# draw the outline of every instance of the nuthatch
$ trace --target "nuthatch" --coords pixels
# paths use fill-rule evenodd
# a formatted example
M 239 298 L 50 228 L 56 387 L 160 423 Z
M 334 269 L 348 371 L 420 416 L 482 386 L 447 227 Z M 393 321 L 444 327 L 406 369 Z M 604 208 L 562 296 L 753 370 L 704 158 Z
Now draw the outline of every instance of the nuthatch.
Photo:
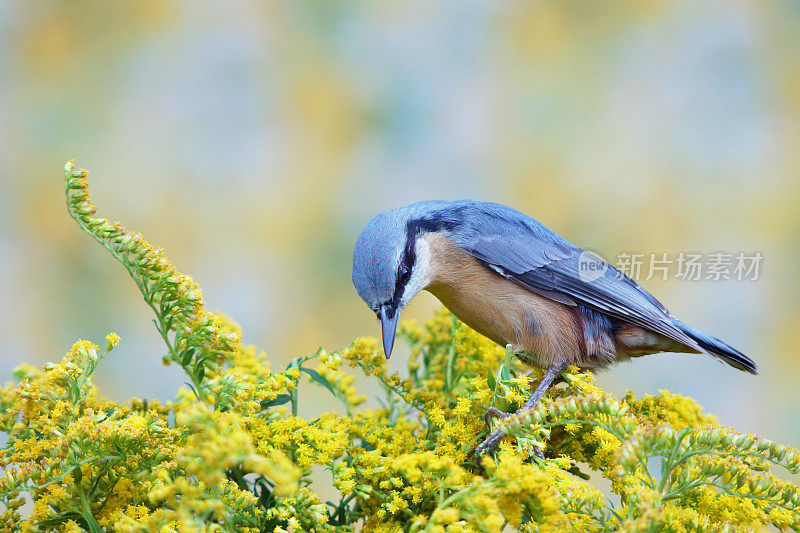
M 468 201 L 426 201 L 380 213 L 368 223 L 355 244 L 352 278 L 356 291 L 381 320 L 384 352 L 387 358 L 391 355 L 400 312 L 417 293 L 424 289 L 436 296 L 456 317 L 481 334 L 504 346 L 510 344 L 526 364 L 547 369 L 542 381 L 521 409 L 532 409 L 553 382 L 570 364 L 587 369 L 603 368 L 618 361 L 659 352 L 706 353 L 738 369 L 756 374 L 756 364 L 742 353 L 723 342 L 676 319 L 654 296 L 614 267 L 562 238 L 534 219 L 502 204 Z M 497 429 L 476 450 L 476 455 L 493 450 L 505 434 Z M 486 416 L 508 416 L 494 408 Z

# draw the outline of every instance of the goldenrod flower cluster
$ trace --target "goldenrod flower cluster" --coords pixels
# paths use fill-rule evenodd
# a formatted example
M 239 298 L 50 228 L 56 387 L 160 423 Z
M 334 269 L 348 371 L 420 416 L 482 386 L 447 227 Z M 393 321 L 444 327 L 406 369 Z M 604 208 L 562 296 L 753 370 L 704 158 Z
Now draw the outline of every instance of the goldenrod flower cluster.
M 598 388 L 592 375 L 572 367 L 535 409 L 490 422 L 508 433 L 493 456 L 474 458 L 475 447 L 490 431 L 482 417 L 488 406 L 512 413 L 522 405 L 542 373 L 525 369 L 511 350 L 497 347 L 442 310 L 423 327 L 405 322 L 400 331 L 412 348 L 407 373 L 390 373 L 374 339 L 357 339 L 341 352 L 322 351 L 294 359 L 286 368 L 272 371 L 264 355 L 240 343 L 239 327 L 223 316 L 205 310 L 199 288 L 190 277 L 177 272 L 158 249 L 116 223 L 96 218 L 87 192 L 86 173 L 69 163 L 65 169 L 68 207 L 73 218 L 127 269 L 154 314 L 166 347 L 165 362 L 179 364 L 190 380 L 169 404 L 136 399 L 121 404 L 102 399 L 92 382 L 95 369 L 121 341 L 115 333 L 108 334 L 104 349 L 81 339 L 61 360 L 38 369 L 23 364 L 14 371 L 15 382 L 0 388 L 0 427 L 8 439 L 0 454 L 0 501 L 4 506 L 0 521 L 2 531 L 257 531 L 380 532 L 619 531 L 742 531 L 767 528 L 800 530 L 800 493 L 797 486 L 772 470 L 800 473 L 800 454 L 794 449 L 724 427 L 689 398 L 662 391 L 658 396 L 616 398 Z M 298 398 L 312 386 L 321 387 L 341 404 L 340 412 L 319 412 L 309 419 L 297 415 Z M 384 395 L 371 402 L 353 386 L 357 374 L 376 381 Z M 312 471 L 328 476 L 336 494 L 312 481 Z M 605 478 L 612 494 L 600 492 L 590 480 Z M 534 447 L 544 451 L 544 459 L 536 458 Z

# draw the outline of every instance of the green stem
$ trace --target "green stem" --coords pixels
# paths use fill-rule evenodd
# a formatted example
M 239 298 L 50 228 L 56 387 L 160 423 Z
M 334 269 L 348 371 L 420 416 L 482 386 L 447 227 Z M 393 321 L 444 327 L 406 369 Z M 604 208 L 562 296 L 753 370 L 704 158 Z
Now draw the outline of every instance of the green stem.
M 683 492 L 703 485 L 710 486 L 720 489 L 723 493 L 745 499 L 751 499 L 765 501 L 788 510 L 796 510 L 795 506 L 789 506 L 769 497 L 761 496 L 750 493 L 740 493 L 731 490 L 727 487 L 714 482 L 715 481 L 706 481 L 699 481 L 683 486 L 678 490 L 673 491 L 663 496 L 661 501 L 665 501 L 683 496 Z
M 419 410 L 428 420 L 428 415 L 424 407 L 418 405 L 414 402 L 408 399 L 403 392 L 396 387 L 387 382 L 382 376 L 378 374 L 374 374 L 375 376 L 385 387 L 393 392 L 403 400 L 410 406 L 415 409 Z M 363 363 L 358 362 L 359 366 L 366 372 L 368 371 Z
M 84 232 L 88 234 L 105 249 L 126 269 L 138 288 L 148 306 L 152 309 L 158 319 L 154 321 L 159 333 L 168 348 L 171 359 L 180 365 L 191 379 L 195 389 L 197 397 L 202 399 L 207 396 L 201 382 L 188 366 L 183 365 L 174 345 L 169 337 L 165 321 L 164 312 L 156 303 L 145 282 L 136 272 L 136 268 L 124 259 L 123 255 L 110 245 L 107 239 L 101 237 L 91 230 L 80 216 L 72 210 L 68 200 L 67 205 L 68 213 Z M 69 201 L 70 191 L 67 180 L 66 191 L 67 198 Z
M 80 486 L 77 487 L 79 497 L 84 510 L 82 515 L 89 527 L 90 533 L 102 533 L 102 529 L 92 514 L 90 503 L 88 498 Z
M 662 478 L 658 485 L 658 491 L 663 493 L 668 484 L 670 484 L 671 475 L 678 463 L 674 463 L 683 441 L 686 436 L 691 433 L 691 429 L 686 427 L 678 436 L 677 442 L 671 451 L 669 456 L 666 458 L 662 467 Z
M 455 356 L 455 337 L 457 325 L 457 320 L 455 316 L 451 314 L 452 324 L 450 331 L 450 340 L 446 367 L 445 382 L 445 388 L 448 392 L 451 392 L 452 386 L 452 375 Z
M 751 457 L 756 457 L 760 459 L 764 459 L 775 465 L 786 467 L 782 463 L 755 451 L 747 451 L 741 452 L 737 451 L 727 452 L 714 451 L 713 449 L 707 448 L 705 449 L 686 452 L 682 458 L 674 463 L 673 469 L 686 461 L 693 456 L 706 454 L 718 456 L 722 457 L 726 456 Z
M 95 462 L 119 460 L 123 458 L 116 456 L 101 456 L 99 457 L 92 457 L 70 465 L 69 470 L 49 481 L 40 485 L 32 485 L 6 491 L 0 494 L 0 498 L 3 498 L 19 494 L 20 492 L 25 491 L 39 490 L 62 481 L 71 474 L 74 469 L 83 465 Z

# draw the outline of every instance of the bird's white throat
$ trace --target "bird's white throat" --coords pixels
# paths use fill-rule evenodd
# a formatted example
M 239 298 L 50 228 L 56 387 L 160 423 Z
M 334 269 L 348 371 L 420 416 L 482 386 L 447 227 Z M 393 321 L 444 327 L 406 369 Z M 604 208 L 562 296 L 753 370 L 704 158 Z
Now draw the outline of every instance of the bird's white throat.
M 431 256 L 431 251 L 430 246 L 425 238 L 417 237 L 415 245 L 415 250 L 416 260 L 411 270 L 411 276 L 405 287 L 401 300 L 401 307 L 405 307 L 416 294 L 427 287 L 431 282 L 431 270 L 430 266 Z

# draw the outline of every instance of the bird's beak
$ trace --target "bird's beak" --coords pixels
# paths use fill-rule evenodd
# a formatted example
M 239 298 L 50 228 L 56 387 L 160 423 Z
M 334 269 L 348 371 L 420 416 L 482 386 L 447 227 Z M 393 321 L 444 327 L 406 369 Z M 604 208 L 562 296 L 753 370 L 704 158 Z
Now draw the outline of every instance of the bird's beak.
M 392 351 L 396 333 L 396 329 L 400 314 L 398 309 L 393 311 L 391 318 L 388 315 L 387 311 L 391 312 L 388 305 L 380 307 L 380 318 L 382 325 L 382 335 L 384 352 L 388 360 Z

